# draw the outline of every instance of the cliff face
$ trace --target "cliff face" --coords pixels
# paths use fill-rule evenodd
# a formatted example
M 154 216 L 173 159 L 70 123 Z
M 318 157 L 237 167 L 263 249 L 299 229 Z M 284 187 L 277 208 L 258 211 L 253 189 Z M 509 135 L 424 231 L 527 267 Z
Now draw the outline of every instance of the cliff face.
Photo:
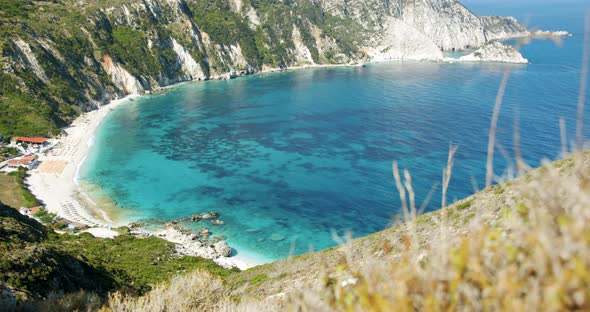
M 366 27 L 371 34 L 370 39 L 371 44 L 366 46 L 370 58 L 379 60 L 394 59 L 418 59 L 441 60 L 443 56 L 442 51 L 448 51 L 479 48 L 492 40 L 498 40 L 529 35 L 526 28 L 512 17 L 478 17 L 456 0 L 431 0 L 427 1 L 415 0 L 372 0 L 351 2 L 347 0 L 322 0 L 322 7 L 331 14 L 338 16 L 351 18 Z
M 490 40 L 517 36 L 527 31 L 516 20 L 509 18 L 479 18 L 455 0 L 372 0 L 351 2 L 346 0 L 127 0 L 91 1 L 86 0 L 20 1 L 0 0 L 1 64 L 0 81 L 0 109 L 15 118 L 0 118 L 0 133 L 7 135 L 20 134 L 46 134 L 66 124 L 81 112 L 89 110 L 106 101 L 131 93 L 139 93 L 182 81 L 233 77 L 265 70 L 312 64 L 346 63 L 359 61 L 417 59 L 439 60 L 443 58 L 442 51 L 480 47 Z
M 519 64 L 527 64 L 528 60 L 522 57 L 522 55 L 513 47 L 502 43 L 497 41 L 492 41 L 481 48 L 468 55 L 461 57 L 458 61 L 469 62 L 483 62 L 487 61 L 494 62 L 501 62 Z
M 480 18 L 486 30 L 487 39 L 490 40 L 504 39 L 508 37 L 523 37 L 529 35 L 529 31 L 513 17 L 487 16 L 482 16 Z

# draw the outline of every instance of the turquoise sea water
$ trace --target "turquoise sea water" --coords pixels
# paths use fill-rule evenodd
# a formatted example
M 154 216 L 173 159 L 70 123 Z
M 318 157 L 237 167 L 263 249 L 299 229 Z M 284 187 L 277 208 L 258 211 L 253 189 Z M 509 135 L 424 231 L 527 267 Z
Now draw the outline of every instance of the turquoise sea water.
M 487 134 L 494 100 L 503 72 L 509 68 L 513 71 L 508 87 L 499 125 L 498 144 L 509 154 L 513 153 L 512 138 L 515 115 L 519 119 L 522 152 L 530 165 L 536 166 L 542 158 L 557 159 L 560 150 L 559 117 L 566 118 L 569 137 L 573 138 L 582 53 L 582 9 L 573 7 L 548 10 L 550 17 L 531 10 L 528 24 L 567 30 L 575 34 L 559 47 L 549 41 L 538 41 L 523 49 L 523 54 L 531 61 L 530 65 L 483 64 L 397 63 L 372 64 L 364 68 L 338 68 L 305 70 L 228 80 L 181 84 L 163 95 L 145 96 L 121 106 L 108 115 L 96 133 L 95 144 L 81 171 L 82 180 L 97 187 L 89 194 L 94 197 L 109 196 L 122 208 L 122 217 L 129 220 L 143 220 L 155 224 L 210 210 L 219 211 L 226 225 L 218 227 L 204 224 L 217 235 L 223 235 L 238 254 L 243 253 L 262 261 L 284 258 L 291 254 L 335 246 L 333 234 L 342 235 L 347 232 L 359 237 L 389 227 L 400 206 L 391 171 L 392 160 L 411 171 L 419 204 L 433 187 L 440 182 L 450 142 L 459 146 L 449 193 L 450 199 L 459 199 L 474 193 L 472 180 L 478 181 L 481 188 L 484 180 Z M 496 174 L 500 175 L 509 164 L 498 151 Z M 426 209 L 432 210 L 440 207 L 440 188 Z M 475 9 L 479 13 L 491 13 L 483 6 Z M 500 14 L 516 14 L 507 9 Z M 585 132 L 590 136 L 590 123 Z

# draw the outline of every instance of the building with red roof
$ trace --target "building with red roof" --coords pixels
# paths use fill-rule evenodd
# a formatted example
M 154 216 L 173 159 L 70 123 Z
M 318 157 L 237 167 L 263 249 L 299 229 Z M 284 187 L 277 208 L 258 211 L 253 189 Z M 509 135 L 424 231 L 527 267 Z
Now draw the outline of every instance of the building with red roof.
M 15 137 L 12 137 L 11 140 L 12 143 L 21 143 L 36 144 L 41 145 L 45 144 L 48 140 L 48 139 L 40 137 L 26 137 L 19 136 Z
M 37 156 L 33 154 L 29 154 L 31 155 L 26 155 L 22 157 L 9 160 L 7 163 L 9 168 L 15 168 L 22 167 L 28 169 L 32 169 L 37 165 L 38 161 L 38 156 Z

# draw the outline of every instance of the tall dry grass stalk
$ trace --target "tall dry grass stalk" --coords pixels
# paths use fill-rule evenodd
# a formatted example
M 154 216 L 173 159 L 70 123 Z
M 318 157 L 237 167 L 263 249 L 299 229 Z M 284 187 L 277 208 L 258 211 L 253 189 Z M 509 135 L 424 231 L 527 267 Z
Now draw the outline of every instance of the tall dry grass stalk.
M 584 146 L 584 136 L 583 132 L 584 122 L 584 109 L 586 97 L 586 93 L 588 81 L 588 69 L 590 54 L 590 9 L 586 12 L 585 25 L 585 33 L 584 38 L 583 57 L 581 74 L 580 85 L 580 90 L 578 100 L 576 129 L 577 151 L 582 151 Z
M 491 121 L 489 135 L 487 151 L 486 174 L 486 188 L 491 187 L 493 180 L 494 173 L 493 172 L 493 167 L 494 155 L 496 140 L 497 125 L 501 108 L 503 102 L 503 98 L 505 93 L 511 72 L 509 68 L 505 72 L 501 81 L 499 89 L 496 98 L 493 110 L 493 113 Z
M 407 203 L 405 190 L 401 181 L 401 177 L 399 171 L 398 165 L 396 161 L 394 161 L 392 165 L 393 175 L 396 185 L 396 187 L 399 193 L 401 205 L 402 205 L 402 212 L 404 220 L 409 220 L 410 218 L 410 214 Z
M 409 234 L 412 239 L 416 239 L 417 235 L 416 230 L 415 223 L 417 216 L 417 212 L 415 204 L 415 196 L 413 190 L 411 176 L 408 170 L 404 168 L 404 182 L 402 182 L 397 162 L 394 161 L 392 166 L 393 168 L 393 174 L 397 189 L 399 194 L 402 207 L 403 220 L 405 221 L 408 226 L 408 230 Z M 406 198 L 406 191 L 409 194 Z
M 519 120 L 519 116 L 517 112 L 515 115 L 513 129 L 514 129 L 513 140 L 513 144 L 515 155 L 515 159 L 517 168 L 517 172 L 518 176 L 524 175 L 527 171 L 531 169 L 526 163 L 523 159 L 520 147 L 520 135 Z
M 561 158 L 563 158 L 567 157 L 568 153 L 568 148 L 566 126 L 566 122 L 565 118 L 561 117 L 560 118 L 559 122 L 560 126 L 560 131 L 561 151 Z
M 447 193 L 452 174 L 452 171 L 454 163 L 454 156 L 457 150 L 458 150 L 458 146 L 451 145 L 449 149 L 448 159 L 447 160 L 447 164 L 443 171 L 442 178 L 442 202 L 441 207 L 444 209 L 447 205 Z
M 492 186 L 494 175 L 493 165 L 496 143 L 497 126 L 501 109 L 509 79 L 513 68 L 508 68 L 504 73 L 496 96 L 490 125 L 487 150 L 486 171 L 486 176 L 485 187 L 488 188 Z M 532 35 L 529 37 L 521 38 L 515 46 L 515 50 L 520 50 L 521 47 L 530 44 L 536 35 Z M 525 163 L 522 160 L 520 153 L 519 144 L 514 144 L 518 147 L 518 151 L 516 159 L 518 172 L 524 171 L 526 167 Z M 558 45 L 562 44 L 559 37 L 552 36 L 548 37 Z M 515 138 L 519 140 L 519 134 Z M 545 35 L 541 35 L 542 38 Z

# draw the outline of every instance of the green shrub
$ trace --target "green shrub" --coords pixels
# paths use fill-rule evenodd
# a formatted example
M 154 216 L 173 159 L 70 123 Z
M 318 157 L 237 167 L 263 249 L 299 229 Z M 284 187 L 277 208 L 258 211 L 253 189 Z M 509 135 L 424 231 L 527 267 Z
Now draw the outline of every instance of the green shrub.
M 11 172 L 7 174 L 15 177 L 15 181 L 20 187 L 20 191 L 23 197 L 24 202 L 24 206 L 29 208 L 34 207 L 39 205 L 39 203 L 33 194 L 30 192 L 25 184 L 25 180 L 27 176 L 27 169 L 23 168 L 24 167 L 19 167 L 17 171 Z
M 46 209 L 42 209 L 33 215 L 36 217 L 40 220 L 45 224 L 52 224 L 56 218 L 58 216 L 54 213 L 51 213 L 46 210 Z
M 459 211 L 466 209 L 467 209 L 472 206 L 472 201 L 470 200 L 468 200 L 456 206 L 456 209 Z
M 86 233 L 78 235 L 58 234 L 34 220 L 21 215 L 14 209 L 0 203 L 0 273 L 0 283 L 6 283 L 18 290 L 28 291 L 37 296 L 45 296 L 52 290 L 58 289 L 67 293 L 82 289 L 105 295 L 108 291 L 121 290 L 134 294 L 143 294 L 154 285 L 168 280 L 175 275 L 191 272 L 197 269 L 205 270 L 219 278 L 226 278 L 240 270 L 226 270 L 209 260 L 195 257 L 177 256 L 174 244 L 159 238 L 153 237 L 142 239 L 127 235 L 121 235 L 113 239 L 100 239 Z M 52 222 L 55 215 L 43 210 L 34 216 L 48 222 Z

